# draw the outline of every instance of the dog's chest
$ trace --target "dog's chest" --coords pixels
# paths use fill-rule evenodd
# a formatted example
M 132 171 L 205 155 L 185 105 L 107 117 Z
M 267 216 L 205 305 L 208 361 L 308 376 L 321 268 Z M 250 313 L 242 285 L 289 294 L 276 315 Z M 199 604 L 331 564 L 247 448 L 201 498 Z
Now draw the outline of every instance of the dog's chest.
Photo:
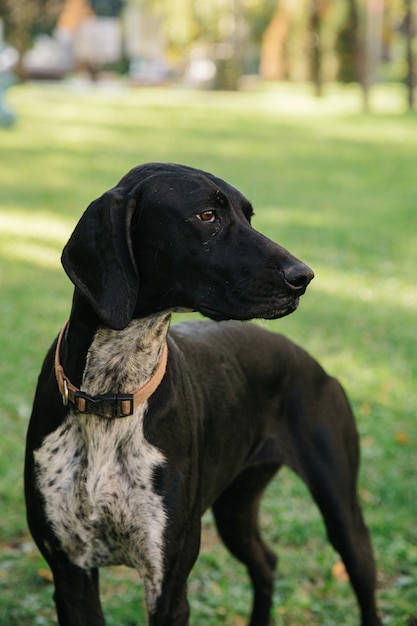
M 165 514 L 162 499 L 153 489 L 153 476 L 155 468 L 164 464 L 165 460 L 161 452 L 146 441 L 143 435 L 142 423 L 145 404 L 129 419 L 107 420 L 90 415 L 84 416 L 76 415 L 71 412 L 65 422 L 45 439 L 42 446 L 35 454 L 38 485 L 43 495 L 47 517 L 70 560 L 81 567 L 96 567 L 115 564 L 123 564 L 135 567 L 146 578 L 156 581 L 162 577 L 162 546 L 165 523 Z

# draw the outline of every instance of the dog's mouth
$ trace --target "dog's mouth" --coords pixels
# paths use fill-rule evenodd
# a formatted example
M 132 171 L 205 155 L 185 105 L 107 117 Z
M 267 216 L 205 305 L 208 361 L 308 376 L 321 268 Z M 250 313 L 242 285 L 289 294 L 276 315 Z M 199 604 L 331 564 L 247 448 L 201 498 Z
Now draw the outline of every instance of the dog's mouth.
M 299 304 L 299 297 L 296 297 L 284 306 L 277 308 L 268 308 L 256 316 L 262 319 L 276 319 L 287 316 L 296 310 Z
M 276 319 L 287 316 L 297 309 L 299 302 L 299 297 L 287 298 L 265 304 L 265 300 L 261 303 L 254 303 L 245 307 L 239 307 L 238 310 L 227 310 L 227 308 L 222 310 L 212 307 L 206 303 L 202 303 L 197 310 L 203 315 L 216 321 L 233 320 L 247 321 L 253 319 Z

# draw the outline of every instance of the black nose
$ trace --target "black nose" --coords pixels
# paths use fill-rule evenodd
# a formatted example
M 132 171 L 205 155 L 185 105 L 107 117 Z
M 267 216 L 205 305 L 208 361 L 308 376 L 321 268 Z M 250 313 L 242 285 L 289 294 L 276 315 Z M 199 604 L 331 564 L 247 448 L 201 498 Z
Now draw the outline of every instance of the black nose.
M 284 269 L 283 272 L 284 279 L 286 283 L 290 288 L 294 295 L 302 295 L 305 291 L 308 285 L 314 277 L 314 273 L 308 266 L 301 262 L 297 262 Z

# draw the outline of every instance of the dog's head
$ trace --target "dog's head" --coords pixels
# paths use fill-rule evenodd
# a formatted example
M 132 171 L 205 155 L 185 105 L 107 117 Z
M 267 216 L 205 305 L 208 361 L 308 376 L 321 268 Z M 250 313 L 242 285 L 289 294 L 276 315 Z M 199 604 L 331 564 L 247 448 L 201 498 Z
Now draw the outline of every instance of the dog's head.
M 62 263 L 69 277 L 103 322 L 111 328 L 122 329 L 134 318 L 165 310 L 193 309 L 215 320 L 265 318 L 270 319 L 287 315 L 296 309 L 300 297 L 313 277 L 311 269 L 284 249 L 253 229 L 250 223 L 253 210 L 248 200 L 235 188 L 211 174 L 185 166 L 170 164 L 146 164 L 133 169 L 112 189 L 90 204 L 77 225 L 63 252 Z

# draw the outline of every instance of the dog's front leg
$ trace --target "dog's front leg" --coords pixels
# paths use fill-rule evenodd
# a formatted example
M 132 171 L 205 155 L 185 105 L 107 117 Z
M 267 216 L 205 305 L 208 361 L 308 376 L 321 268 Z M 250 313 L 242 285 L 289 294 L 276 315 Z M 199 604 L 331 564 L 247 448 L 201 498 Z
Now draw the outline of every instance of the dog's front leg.
M 190 613 L 186 590 L 186 582 L 182 581 L 180 585 L 178 580 L 173 584 L 168 583 L 166 588 L 159 597 L 158 604 L 154 612 L 149 613 L 148 622 L 149 626 L 188 626 Z
M 50 564 L 53 572 L 55 588 L 54 598 L 60 626 L 104 626 L 105 622 L 100 603 L 99 594 L 98 569 L 82 569 L 72 564 L 63 556 Z
M 145 588 L 149 619 L 149 626 L 188 626 L 189 622 L 190 611 L 187 596 L 187 579 L 197 558 L 200 546 L 201 522 L 199 513 L 193 524 L 183 529 L 180 536 L 175 532 L 171 534 L 168 530 L 165 548 L 165 574 L 159 595 L 155 597 L 151 584 L 145 580 Z

